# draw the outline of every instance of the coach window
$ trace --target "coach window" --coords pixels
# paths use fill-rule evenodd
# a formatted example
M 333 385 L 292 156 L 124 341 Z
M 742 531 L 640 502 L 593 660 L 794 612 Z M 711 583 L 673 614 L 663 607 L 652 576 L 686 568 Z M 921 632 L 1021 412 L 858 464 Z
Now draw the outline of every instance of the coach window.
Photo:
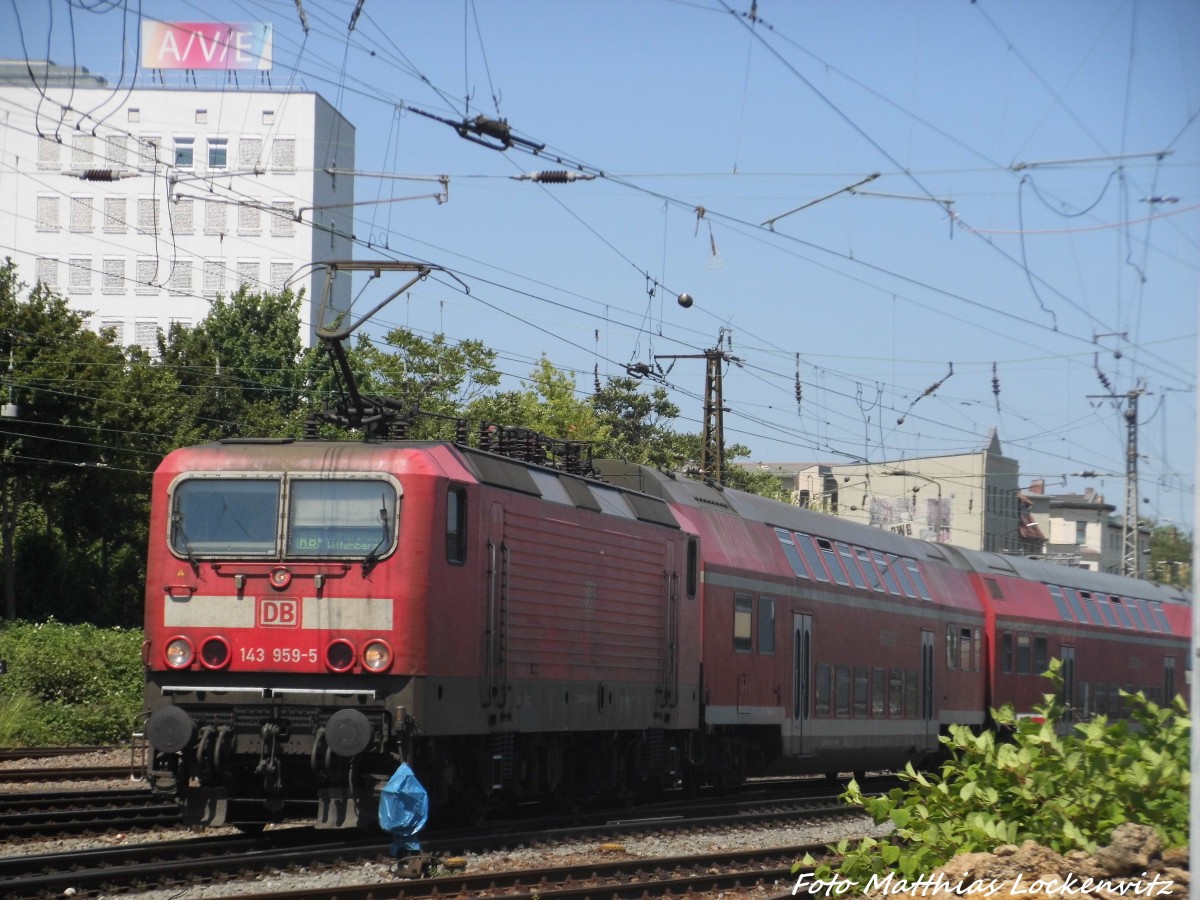
M 736 652 L 750 652 L 752 648 L 752 616 L 753 600 L 751 596 L 747 594 L 737 593 L 734 598 L 733 646 Z
M 397 491 L 391 483 L 384 480 L 292 479 L 289 491 L 289 516 L 286 552 L 289 556 L 356 557 L 372 559 L 389 554 L 395 542 L 397 510 Z
M 1074 621 L 1071 616 L 1061 589 L 1054 585 L 1046 585 L 1061 619 L 1065 621 Z
M 978 626 L 974 631 L 973 660 L 973 671 L 977 672 L 982 671 L 982 654 L 983 650 L 982 631 Z
M 916 560 L 909 558 L 903 558 L 904 565 L 911 577 L 920 597 L 927 601 L 931 601 L 932 597 L 918 566 Z
M 904 594 L 910 598 L 917 599 L 917 592 L 909 580 L 907 571 L 900 558 L 896 555 L 888 554 L 889 565 L 889 569 L 894 572 Z
M 828 582 L 829 578 L 819 555 L 809 535 L 797 532 L 794 537 L 803 554 L 815 579 L 824 582 Z
M 879 551 L 871 551 L 880 573 L 890 593 L 899 596 L 901 593 L 894 574 L 889 567 L 885 555 Z
M 829 570 L 837 583 L 846 587 L 849 583 L 848 577 L 842 567 L 837 554 L 832 544 L 829 540 L 822 538 L 816 538 L 817 545 L 825 555 L 825 560 Z
M 850 668 L 846 666 L 837 666 L 835 670 L 835 716 L 841 718 L 850 716 L 850 701 L 851 681 Z
M 856 587 L 862 590 L 867 590 L 866 581 L 851 549 L 846 543 L 838 542 L 836 546 L 848 573 L 852 581 Z
M 1170 633 L 1171 629 L 1163 611 L 1162 603 L 1158 601 L 1149 601 L 1148 605 L 1154 621 L 1158 624 L 1158 630 L 1166 633 Z
M 189 558 L 198 555 L 217 555 L 233 557 L 270 557 L 277 552 L 280 482 L 279 478 L 240 479 L 209 478 L 185 480 L 174 487 L 169 537 L 170 548 L 178 555 Z
M 1175 665 L 1176 661 L 1175 657 L 1164 657 L 1163 688 L 1165 702 L 1169 703 L 1173 701 L 1176 693 L 1175 682 Z
M 887 670 L 883 668 L 874 668 L 872 672 L 872 715 L 876 717 L 882 717 L 886 715 L 887 707 Z
M 946 665 L 948 670 L 956 670 L 958 662 L 958 646 L 955 633 L 955 626 L 951 624 L 947 624 L 946 629 Z
M 1027 675 L 1032 673 L 1032 652 L 1031 639 L 1029 635 L 1017 634 L 1017 652 L 1016 656 L 1017 668 L 1017 674 Z
M 1098 683 L 1094 685 L 1094 711 L 1096 716 L 1107 715 L 1107 687 L 1103 684 Z
M 832 671 L 829 664 L 820 664 L 816 667 L 815 690 L 815 711 L 817 716 L 829 716 L 831 711 L 831 681 Z
M 467 498 L 465 489 L 461 486 L 451 486 L 447 493 L 446 543 L 445 548 L 447 562 L 458 565 L 465 562 L 467 542 Z
M 1100 610 L 1107 624 L 1116 628 L 1117 620 L 1106 598 L 1102 595 L 1095 595 L 1095 601 L 1096 607 Z
M 1111 606 L 1122 626 L 1128 629 L 1133 627 L 1127 611 L 1121 597 L 1111 594 L 1109 598 Z
M 773 654 L 775 650 L 775 602 L 773 598 L 760 595 L 758 603 L 758 653 L 763 654 Z
M 1004 633 L 1001 638 L 1001 670 L 1002 674 L 1013 674 L 1013 656 L 1014 652 L 1013 641 L 1013 635 L 1010 633 Z
M 959 658 L 962 671 L 971 671 L 972 649 L 972 628 L 959 628 Z
M 1074 615 L 1075 621 L 1086 624 L 1089 620 L 1083 610 L 1077 594 L 1072 588 L 1061 588 L 1062 592 L 1068 603 L 1070 609 Z
M 897 718 L 902 716 L 904 707 L 904 675 L 902 669 L 890 669 L 888 708 L 890 717 Z
M 905 670 L 904 676 L 905 686 L 905 716 L 911 718 L 916 718 L 918 714 L 918 675 L 916 670 Z
M 870 670 L 866 667 L 855 667 L 854 674 L 854 717 L 868 717 L 870 708 Z
M 793 540 L 791 533 L 785 529 L 776 527 L 775 530 L 785 555 L 794 573 L 799 577 L 808 578 L 808 573 Z
M 1102 616 L 1098 610 L 1092 594 L 1088 591 L 1081 590 L 1078 592 L 1089 620 L 1093 624 L 1100 625 L 1104 624 Z
M 1135 601 L 1129 598 L 1122 598 L 1123 605 L 1127 610 L 1134 628 L 1145 631 L 1147 627 L 1143 621 L 1141 611 Z
M 1040 675 L 1046 672 L 1049 666 L 1048 641 L 1047 637 L 1035 637 L 1033 640 L 1033 670 L 1032 674 L 1036 674 Z
M 869 552 L 865 549 L 858 547 L 854 547 L 855 553 L 860 560 L 862 569 L 870 582 L 872 587 L 875 591 L 882 592 L 884 588 L 882 581 L 871 559 Z

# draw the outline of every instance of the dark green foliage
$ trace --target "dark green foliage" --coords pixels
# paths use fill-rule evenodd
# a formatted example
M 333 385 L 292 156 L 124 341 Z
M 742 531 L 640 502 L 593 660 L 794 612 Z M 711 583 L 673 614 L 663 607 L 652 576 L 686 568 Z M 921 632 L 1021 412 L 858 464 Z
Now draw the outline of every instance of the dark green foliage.
M 1010 739 L 999 739 L 992 731 L 976 734 L 966 727 L 952 726 L 950 736 L 941 738 L 951 756 L 937 773 L 923 774 L 909 767 L 901 777 L 911 785 L 882 797 L 868 797 L 852 782 L 843 798 L 865 809 L 878 824 L 891 822 L 896 828 L 890 841 L 867 839 L 853 847 L 846 841 L 830 849 L 844 857 L 837 874 L 863 885 L 873 876 L 895 871 L 907 878 L 917 873 L 928 874 L 954 856 L 1032 840 L 1061 854 L 1074 850 L 1092 852 L 1106 843 L 1117 825 L 1128 822 L 1153 826 L 1167 847 L 1182 846 L 1188 841 L 1190 717 L 1182 697 L 1164 709 L 1139 694 L 1132 697 L 1132 719 L 1111 722 L 1102 716 L 1062 732 L 1063 710 L 1056 690 L 1037 711 L 1044 721 L 1032 718 L 1016 719 L 1008 709 L 996 714 L 1001 728 L 1010 729 Z M 1060 689 L 1059 662 L 1055 660 L 1049 674 Z M 833 869 L 824 865 L 817 876 L 827 879 Z
M 142 633 L 136 630 L 102 629 L 89 625 L 68 626 L 53 620 L 37 625 L 17 621 L 0 626 L 0 658 L 7 661 L 8 673 L 0 678 L 0 746 L 14 746 L 123 743 L 129 741 L 141 703 L 143 672 L 140 656 Z

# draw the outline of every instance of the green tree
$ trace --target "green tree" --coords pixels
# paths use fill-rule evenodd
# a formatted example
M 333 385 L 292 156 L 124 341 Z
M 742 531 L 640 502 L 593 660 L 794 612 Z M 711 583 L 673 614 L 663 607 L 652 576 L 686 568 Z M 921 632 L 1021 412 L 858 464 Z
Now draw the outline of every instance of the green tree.
M 648 393 L 641 390 L 643 382 L 631 377 L 611 377 L 590 399 L 599 420 L 608 427 L 607 435 L 597 448 L 596 455 L 670 469 L 676 468 L 683 459 L 686 441 L 668 427 L 668 423 L 678 417 L 680 410 L 668 397 L 665 387 L 656 384 Z
M 536 431 L 552 438 L 601 444 L 608 438 L 611 426 L 600 417 L 588 399 L 579 397 L 573 376 L 555 367 L 544 354 L 528 378 L 528 389 L 500 392 L 478 398 L 468 406 L 468 417 L 473 422 L 485 421 L 503 425 L 516 425 Z
M 1192 577 L 1193 538 L 1190 533 L 1183 532 L 1173 525 L 1158 525 L 1153 528 L 1150 540 L 1149 576 L 1155 581 L 1185 589 L 1190 588 Z
M 192 328 L 175 323 L 159 341 L 160 364 L 172 370 L 181 387 L 177 402 L 181 428 L 177 442 L 182 445 L 235 436 L 270 436 L 297 435 L 307 412 L 312 381 L 326 365 L 318 352 L 302 348 L 300 333 L 300 308 L 303 297 L 287 291 L 277 294 L 252 292 L 244 285 L 227 299 L 217 298 L 205 319 Z

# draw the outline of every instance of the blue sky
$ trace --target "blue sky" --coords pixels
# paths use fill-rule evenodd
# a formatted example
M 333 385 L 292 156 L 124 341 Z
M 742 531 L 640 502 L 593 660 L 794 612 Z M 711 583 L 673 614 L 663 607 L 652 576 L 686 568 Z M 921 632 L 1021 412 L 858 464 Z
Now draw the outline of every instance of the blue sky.
M 1140 513 L 1191 528 L 1194 510 L 1197 325 L 1200 275 L 1200 5 L 1190 0 L 812 2 L 692 0 L 406 3 L 365 0 L 351 32 L 354 0 L 303 0 L 307 38 L 294 0 L 142 0 L 141 12 L 166 21 L 272 22 L 275 32 L 271 84 L 318 91 L 356 126 L 356 170 L 450 177 L 447 203 L 433 201 L 436 183 L 358 177 L 357 200 L 396 200 L 357 208 L 358 257 L 420 258 L 452 270 L 469 288 L 443 276 L 424 282 L 379 314 L 378 324 L 487 342 L 514 379 L 528 374 L 541 354 L 574 373 L 580 392 L 631 364 L 722 347 L 741 361 L 724 374 L 726 435 L 761 461 L 888 461 L 981 448 L 996 427 L 1006 453 L 1020 461 L 1021 483 L 1045 477 L 1049 492 L 1095 490 L 1123 506 L 1126 438 L 1123 403 L 1099 398 L 1139 390 Z M 0 14 L 0 54 L 80 64 L 118 84 L 129 85 L 138 2 L 8 0 Z M 703 360 L 660 361 L 685 429 L 701 429 Z M 507 120 L 515 135 L 546 148 L 536 156 L 519 144 L 503 152 L 473 143 L 418 110 L 458 122 L 478 115 Z M 598 177 L 558 185 L 516 179 L 525 172 L 567 169 Z

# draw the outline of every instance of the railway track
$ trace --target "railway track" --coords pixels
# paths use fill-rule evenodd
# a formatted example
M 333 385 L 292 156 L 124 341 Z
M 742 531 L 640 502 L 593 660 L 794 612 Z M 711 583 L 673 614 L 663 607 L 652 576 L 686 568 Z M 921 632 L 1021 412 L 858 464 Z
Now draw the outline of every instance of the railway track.
M 231 836 L 97 849 L 93 851 L 0 858 L 0 895 L 17 900 L 37 900 L 74 891 L 76 895 L 220 882 L 231 876 L 303 868 L 306 872 L 343 866 L 353 861 L 373 861 L 385 870 L 394 862 L 386 836 L 375 833 L 353 837 L 305 828 L 275 830 L 255 837 Z M 425 851 L 442 860 L 452 855 L 519 847 L 551 848 L 564 842 L 616 843 L 637 835 L 684 831 L 699 837 L 721 827 L 753 827 L 854 815 L 831 798 L 734 804 L 723 802 L 718 812 L 703 817 L 695 806 L 690 811 L 638 810 L 639 819 L 604 819 L 581 825 L 559 823 L 531 829 L 528 823 L 494 823 L 485 829 L 431 835 L 423 844 Z M 396 882 L 412 892 L 427 881 L 429 890 L 441 884 L 445 896 L 445 878 L 481 878 L 497 876 L 456 875 L 442 868 L 436 878 Z M 565 867 L 558 890 L 569 890 L 580 876 Z M 762 878 L 769 869 L 777 879 L 779 864 L 772 864 L 753 877 Z M 429 896 L 421 893 L 398 893 L 393 896 Z M 464 896 L 473 896 L 476 888 L 465 888 Z M 553 896 L 544 888 L 538 888 L 539 896 Z M 803 852 L 786 860 L 789 867 Z M 377 879 L 372 886 L 377 892 L 381 886 Z
M 180 819 L 180 807 L 169 799 L 155 798 L 146 787 L 120 790 L 62 791 L 43 793 L 23 793 L 0 797 L 0 840 L 35 835 L 91 833 L 111 831 L 126 831 L 173 824 Z

